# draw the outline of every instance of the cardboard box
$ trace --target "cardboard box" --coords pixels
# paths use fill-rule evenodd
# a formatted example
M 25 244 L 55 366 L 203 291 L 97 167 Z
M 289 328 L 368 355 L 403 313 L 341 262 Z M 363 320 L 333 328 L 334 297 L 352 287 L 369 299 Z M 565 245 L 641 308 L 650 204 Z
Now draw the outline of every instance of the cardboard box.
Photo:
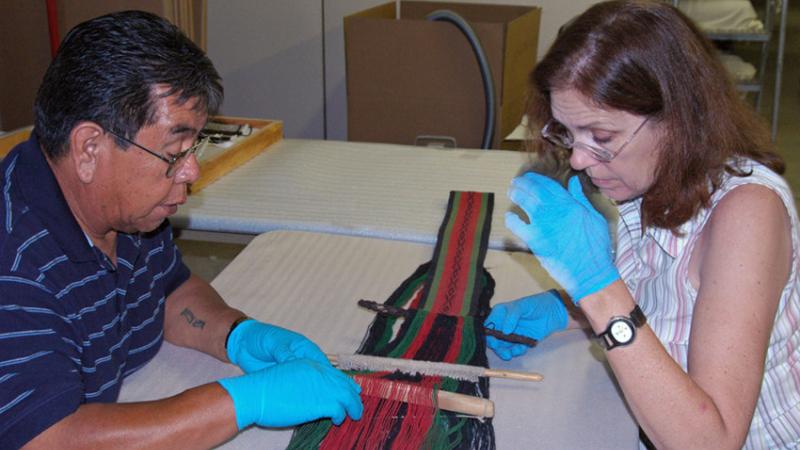
M 452 137 L 460 148 L 479 148 L 483 137 L 485 114 L 485 97 L 479 66 L 472 48 L 464 34 L 451 22 L 425 20 L 427 15 L 437 10 L 446 9 L 461 15 L 471 26 L 480 40 L 488 61 L 494 82 L 496 102 L 496 116 L 493 148 L 519 124 L 524 111 L 527 93 L 528 77 L 535 64 L 541 9 L 537 7 L 410 1 L 400 1 L 400 16 L 396 19 L 396 4 L 391 2 L 345 17 L 344 21 L 348 108 L 348 139 L 354 141 L 382 142 L 414 145 L 417 137 L 426 135 Z

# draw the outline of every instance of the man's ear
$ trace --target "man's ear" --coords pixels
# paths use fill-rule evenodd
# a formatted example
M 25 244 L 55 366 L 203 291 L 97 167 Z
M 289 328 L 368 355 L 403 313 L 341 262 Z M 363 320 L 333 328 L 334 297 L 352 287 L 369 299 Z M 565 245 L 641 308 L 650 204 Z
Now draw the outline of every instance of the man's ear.
M 74 170 L 79 180 L 84 183 L 90 183 L 95 177 L 98 166 L 98 160 L 100 153 L 104 146 L 108 145 L 108 139 L 104 138 L 105 134 L 103 128 L 95 122 L 87 121 L 83 121 L 78 123 L 72 130 L 70 134 L 69 147 L 69 152 L 66 159 Z

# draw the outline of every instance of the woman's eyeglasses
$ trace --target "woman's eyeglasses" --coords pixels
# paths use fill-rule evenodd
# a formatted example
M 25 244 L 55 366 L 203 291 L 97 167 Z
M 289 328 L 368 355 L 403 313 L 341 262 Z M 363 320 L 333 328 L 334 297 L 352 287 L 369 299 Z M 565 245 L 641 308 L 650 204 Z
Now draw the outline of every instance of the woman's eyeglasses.
M 541 136 L 553 144 L 562 148 L 571 149 L 577 148 L 586 151 L 596 160 L 600 162 L 609 162 L 615 158 L 635 137 L 649 119 L 649 117 L 643 121 L 622 145 L 614 152 L 603 147 L 576 141 L 570 131 L 562 124 L 554 119 L 550 119 L 541 130 Z

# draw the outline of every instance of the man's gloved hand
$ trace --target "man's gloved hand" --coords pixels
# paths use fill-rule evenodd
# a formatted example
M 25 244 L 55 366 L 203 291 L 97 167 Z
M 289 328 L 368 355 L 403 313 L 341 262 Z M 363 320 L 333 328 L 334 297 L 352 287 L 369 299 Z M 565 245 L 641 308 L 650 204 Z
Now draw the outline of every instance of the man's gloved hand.
M 494 306 L 490 314 L 484 322 L 485 327 L 495 329 L 507 334 L 513 333 L 523 335 L 540 341 L 554 332 L 565 329 L 567 325 L 567 312 L 559 294 L 555 289 L 541 293 Z M 525 353 L 529 347 L 527 345 L 503 341 L 491 336 L 487 336 L 487 344 L 502 360 L 509 360 Z
M 310 359 L 320 363 L 330 365 L 325 355 L 316 344 L 301 334 L 276 326 L 249 319 L 239 324 L 229 336 L 226 349 L 228 358 L 231 362 L 241 367 L 244 372 L 248 373 L 260 370 L 290 360 L 302 358 Z
M 218 381 L 232 398 L 236 414 L 237 425 L 240 431 L 251 424 L 269 427 L 282 427 L 291 426 L 326 417 L 331 418 L 334 424 L 338 425 L 342 423 L 347 415 L 356 420 L 361 418 L 363 407 L 359 395 L 361 388 L 354 380 L 332 366 L 308 359 L 296 359 L 286 362 L 275 364 L 268 368 L 236 377 L 223 379 Z
M 576 304 L 584 297 L 601 290 L 621 277 L 613 263 L 608 225 L 604 217 L 594 209 L 584 194 L 577 176 L 570 178 L 567 191 L 554 180 L 536 173 L 527 173 L 513 180 L 508 197 L 525 212 L 530 220 L 528 225 L 514 213 L 506 212 L 506 226 L 527 245 L 553 279 L 560 283 Z

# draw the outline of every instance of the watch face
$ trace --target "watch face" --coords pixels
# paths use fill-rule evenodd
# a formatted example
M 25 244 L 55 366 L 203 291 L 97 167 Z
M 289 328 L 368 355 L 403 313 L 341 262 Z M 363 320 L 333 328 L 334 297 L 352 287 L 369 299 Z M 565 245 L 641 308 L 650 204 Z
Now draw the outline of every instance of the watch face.
M 618 320 L 611 324 L 609 331 L 611 335 L 618 343 L 623 344 L 630 342 L 634 336 L 634 329 L 631 324 L 624 320 Z

